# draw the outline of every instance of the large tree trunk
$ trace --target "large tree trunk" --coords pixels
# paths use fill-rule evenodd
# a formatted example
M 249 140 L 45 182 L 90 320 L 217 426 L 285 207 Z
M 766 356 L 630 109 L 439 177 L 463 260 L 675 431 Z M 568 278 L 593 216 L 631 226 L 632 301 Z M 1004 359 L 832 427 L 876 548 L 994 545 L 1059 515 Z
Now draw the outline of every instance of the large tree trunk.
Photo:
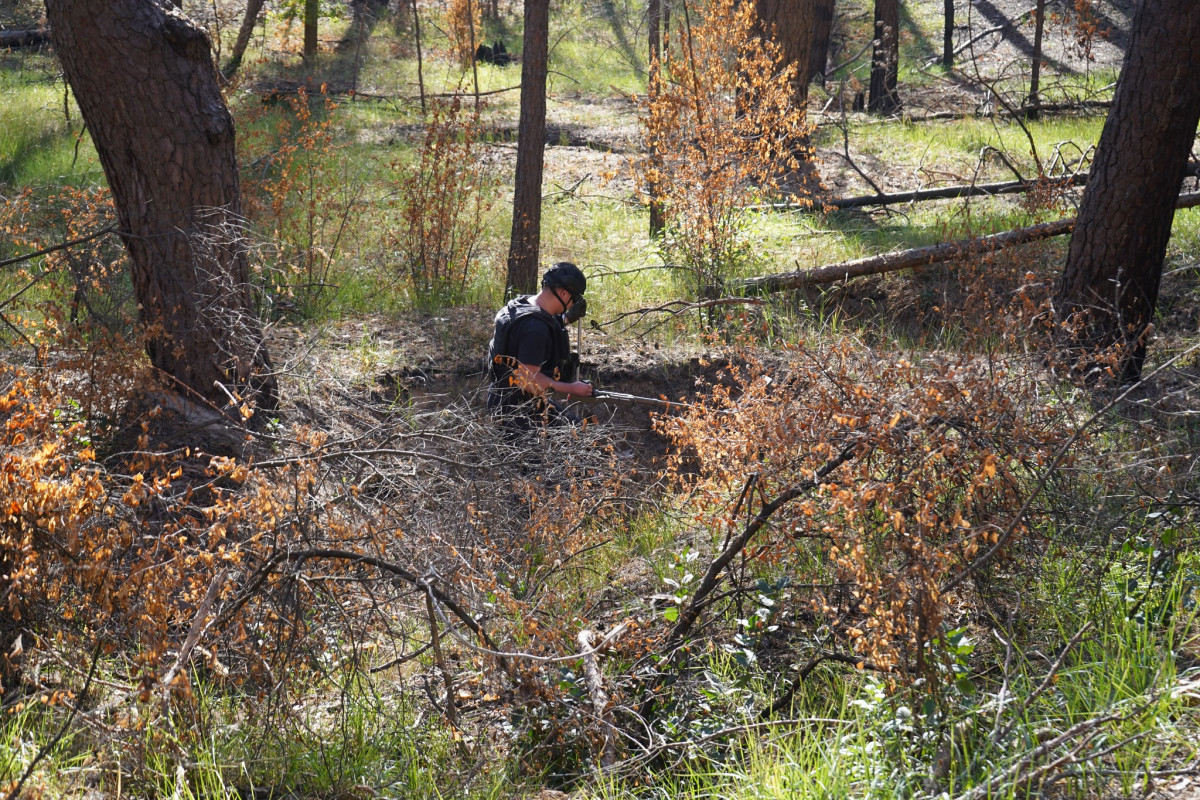
M 1175 199 L 1181 185 L 1200 115 L 1200 4 L 1192 0 L 1144 0 L 1134 19 L 1129 47 L 1111 108 L 1098 144 L 1056 300 L 1056 313 L 1067 328 L 1061 343 L 1076 367 L 1086 370 L 1105 363 L 1097 360 L 1097 350 L 1116 348 L 1116 377 L 1125 382 L 1139 379 L 1146 350 L 1146 340 L 1156 303 L 1163 262 L 1173 220 Z
M 45 0 L 54 43 L 108 179 L 131 264 L 133 285 L 149 338 L 148 349 L 152 363 L 183 386 L 223 407 L 230 401 L 226 391 L 257 399 L 260 406 L 274 407 L 278 394 L 253 305 L 240 227 L 240 198 L 232 119 L 221 97 L 206 35 L 169 4 L 152 0 Z
M 224 78 L 229 80 L 236 73 L 240 66 L 251 37 L 259 15 L 263 7 L 265 0 L 248 0 L 245 13 L 228 61 L 222 71 Z
M 815 0 L 813 10 L 812 36 L 809 63 L 809 76 L 810 82 L 824 82 L 828 61 L 834 18 L 835 0 Z
M 796 65 L 796 73 L 793 90 L 793 104 L 800 109 L 807 107 L 810 50 L 812 43 L 813 20 L 815 0 L 756 0 L 758 19 L 763 33 L 770 36 L 782 51 L 782 66 Z
M 899 51 L 898 44 L 899 22 L 899 0 L 874 0 L 874 31 L 875 41 L 870 79 L 868 109 L 873 113 L 890 114 L 899 109 L 897 86 Z
M 549 13 L 549 0 L 526 0 L 524 12 L 524 39 L 523 43 L 520 112 L 511 240 L 507 266 L 507 292 L 512 293 L 534 293 L 537 283 L 545 127 Z

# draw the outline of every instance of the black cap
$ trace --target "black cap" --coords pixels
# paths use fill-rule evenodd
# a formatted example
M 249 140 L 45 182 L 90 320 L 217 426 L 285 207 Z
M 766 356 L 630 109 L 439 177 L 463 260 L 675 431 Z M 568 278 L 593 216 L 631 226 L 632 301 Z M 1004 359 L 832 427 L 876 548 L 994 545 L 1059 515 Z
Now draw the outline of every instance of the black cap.
M 542 288 L 552 288 L 559 287 L 567 289 L 573 298 L 579 299 L 586 291 L 586 278 L 583 273 L 575 264 L 568 262 L 557 262 L 548 269 L 542 277 Z

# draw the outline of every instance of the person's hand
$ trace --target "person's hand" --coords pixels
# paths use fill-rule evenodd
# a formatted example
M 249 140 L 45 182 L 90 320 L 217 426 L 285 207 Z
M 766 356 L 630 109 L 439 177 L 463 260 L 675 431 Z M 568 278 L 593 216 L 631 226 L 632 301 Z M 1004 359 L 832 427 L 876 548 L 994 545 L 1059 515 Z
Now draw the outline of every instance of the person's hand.
M 568 396 L 579 397 L 590 397 L 593 392 L 593 387 L 591 383 L 587 381 L 578 381 L 569 383 L 563 385 L 563 390 Z

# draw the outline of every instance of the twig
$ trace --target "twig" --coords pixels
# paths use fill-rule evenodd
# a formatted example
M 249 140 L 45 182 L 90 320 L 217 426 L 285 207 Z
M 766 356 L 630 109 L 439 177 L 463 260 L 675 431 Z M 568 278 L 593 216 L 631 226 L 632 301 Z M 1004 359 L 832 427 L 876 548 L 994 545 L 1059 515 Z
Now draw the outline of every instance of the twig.
M 772 501 L 765 503 L 757 515 L 749 521 L 743 531 L 713 560 L 688 604 L 680 613 L 678 620 L 668 636 L 668 644 L 675 644 L 683 639 L 699 617 L 705 599 L 717 586 L 727 565 L 767 523 L 777 510 L 793 500 L 819 486 L 828 475 L 855 456 L 864 445 L 862 438 L 854 437 L 839 453 L 813 472 L 812 478 L 799 482 L 785 489 Z
M 457 727 L 453 680 L 444 658 L 441 647 L 437 619 L 432 592 L 428 582 L 426 582 L 425 601 L 429 620 L 431 643 L 439 670 L 442 675 L 446 691 L 446 701 L 445 716 L 451 726 Z
M 651 307 L 645 307 L 622 313 L 603 323 L 599 323 L 600 327 L 612 325 L 625 318 L 637 315 L 637 322 L 641 322 L 645 317 L 653 313 L 664 312 L 671 317 L 690 311 L 714 307 L 730 305 L 764 305 L 765 301 L 759 298 L 726 297 L 694 302 L 690 302 L 678 300 Z
M 0 261 L 0 268 L 23 262 L 99 238 L 117 230 L 116 225 L 108 225 L 87 236 L 65 242 L 28 254 Z
M 603 674 L 600 668 L 596 649 L 591 645 L 592 630 L 584 629 L 579 632 L 577 639 L 582 651 L 581 655 L 586 683 L 594 712 L 601 725 L 604 738 L 600 750 L 600 765 L 602 770 L 610 770 L 617 758 L 616 745 L 618 735 L 609 715 L 609 698 L 604 688 Z M 624 623 L 606 638 L 610 640 L 615 638 L 625 627 Z
M 222 568 L 214 578 L 197 611 L 188 634 L 175 661 L 162 679 L 162 700 L 164 715 L 167 710 L 171 688 L 180 670 L 187 661 L 192 651 L 203 634 L 212 624 L 205 621 L 228 576 L 228 569 Z

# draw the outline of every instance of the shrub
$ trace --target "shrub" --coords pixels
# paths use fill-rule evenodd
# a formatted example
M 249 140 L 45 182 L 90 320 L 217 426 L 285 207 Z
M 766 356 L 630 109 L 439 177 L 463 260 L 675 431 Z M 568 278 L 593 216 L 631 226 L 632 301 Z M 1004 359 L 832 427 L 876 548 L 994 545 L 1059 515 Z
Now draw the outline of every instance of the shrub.
M 768 196 L 778 189 L 780 176 L 799 167 L 799 159 L 808 159 L 810 150 L 802 144 L 807 133 L 803 109 L 793 108 L 791 84 L 795 76 L 795 65 L 781 65 L 778 45 L 755 34 L 755 5 L 728 0 L 713 0 L 695 22 L 684 7 L 677 43 L 667 49 L 671 56 L 651 71 L 649 90 L 639 112 L 649 154 L 634 166 L 634 176 L 647 200 L 662 203 L 667 229 L 662 249 L 689 271 L 701 293 L 720 294 L 726 277 L 746 259 L 744 204 L 756 197 Z
M 396 271 L 421 303 L 449 302 L 463 297 L 484 233 L 485 217 L 492 205 L 497 179 L 494 169 L 485 161 L 481 146 L 481 129 L 477 113 L 465 113 L 458 98 L 445 102 L 434 102 L 415 160 L 392 163 L 398 216 L 387 238 L 397 260 Z

